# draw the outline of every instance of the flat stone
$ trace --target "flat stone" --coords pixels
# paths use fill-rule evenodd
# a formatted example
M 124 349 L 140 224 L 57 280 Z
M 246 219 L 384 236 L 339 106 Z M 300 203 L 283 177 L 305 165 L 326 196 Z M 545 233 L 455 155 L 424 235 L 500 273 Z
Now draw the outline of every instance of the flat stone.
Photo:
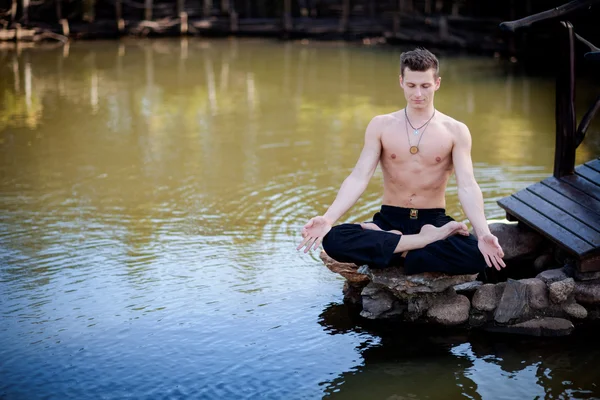
M 600 279 L 600 271 L 596 272 L 580 272 L 576 270 L 574 272 L 574 276 L 575 280 L 581 281 L 596 280 Z
M 556 269 L 552 269 L 541 272 L 536 277 L 544 282 L 548 285 L 554 282 L 560 281 L 569 278 L 569 276 L 561 267 Z
M 473 307 L 478 310 L 483 311 L 491 311 L 495 310 L 499 303 L 502 293 L 503 288 L 493 284 L 484 284 L 478 288 L 473 297 L 472 302 Z
M 600 304 L 600 280 L 595 280 L 593 281 L 575 282 L 575 287 L 573 291 L 575 298 L 578 303 L 587 304 Z
M 370 319 L 382 319 L 398 317 L 406 310 L 406 306 L 401 304 L 397 298 L 391 293 L 385 289 L 373 283 L 369 283 L 362 291 L 362 305 L 363 309 L 360 314 L 362 317 Z
M 405 275 L 403 267 L 391 267 L 393 268 L 377 269 L 378 270 L 370 269 L 368 276 L 372 282 L 388 288 L 396 295 L 402 298 L 405 298 L 415 294 L 434 293 L 439 293 L 443 292 L 449 288 L 466 282 L 470 282 L 476 280 L 477 274 L 457 275 L 451 275 L 429 272 L 411 275 Z
M 351 263 L 345 263 L 339 262 L 330 257 L 323 251 L 319 254 L 321 259 L 327 268 L 333 272 L 341 275 L 348 281 L 352 283 L 359 283 L 364 282 L 365 284 L 369 282 L 369 277 L 366 275 L 358 273 L 357 271 L 359 267 L 358 265 Z
M 552 302 L 557 304 L 565 302 L 569 296 L 573 291 L 575 287 L 575 282 L 572 277 L 567 279 L 555 282 L 549 284 L 550 299 Z
M 491 233 L 497 237 L 504 252 L 503 260 L 509 262 L 516 259 L 521 259 L 535 256 L 539 248 L 543 241 L 543 237 L 538 233 L 520 226 L 516 223 L 491 223 L 489 226 Z
M 498 306 L 495 311 L 494 318 L 496 322 L 503 324 L 507 324 L 512 321 L 521 319 L 527 316 L 529 312 L 528 295 L 528 289 L 527 285 L 515 280 L 509 279 L 507 282 Z
M 475 292 L 477 289 L 483 285 L 483 282 L 479 281 L 473 281 L 471 282 L 467 282 L 454 286 L 454 291 L 455 289 L 456 293 L 462 294 L 466 294 Z
M 530 320 L 517 324 L 504 327 L 506 332 L 520 334 L 535 336 L 564 336 L 568 335 L 573 331 L 574 327 L 571 321 L 561 318 L 546 317 L 544 318 Z
M 528 298 L 529 306 L 533 309 L 543 309 L 549 306 L 548 289 L 546 284 L 542 280 L 535 278 L 530 278 L 528 279 L 522 279 L 518 282 L 525 284 L 527 286 L 528 294 Z
M 443 301 L 439 301 L 430 308 L 427 312 L 427 316 L 437 322 L 444 325 L 458 325 L 466 322 L 469 318 L 470 303 L 467 297 L 463 295 L 456 295 L 448 299 L 443 299 Z
M 574 302 L 570 302 L 572 303 L 567 303 L 562 305 L 562 308 L 565 313 L 569 316 L 576 319 L 583 319 L 587 318 L 588 314 L 587 310 L 581 305 Z

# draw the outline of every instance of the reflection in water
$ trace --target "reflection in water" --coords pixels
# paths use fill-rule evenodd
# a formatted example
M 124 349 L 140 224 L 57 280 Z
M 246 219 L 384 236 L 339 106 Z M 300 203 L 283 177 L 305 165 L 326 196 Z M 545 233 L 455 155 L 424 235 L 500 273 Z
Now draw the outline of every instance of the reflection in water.
M 235 39 L 209 41 L 185 38 L 180 40 L 124 40 L 117 42 L 76 42 L 60 47 L 0 52 L 0 305 L 0 357 L 0 396 L 34 398 L 67 393 L 81 399 L 106 387 L 107 397 L 152 397 L 147 377 L 162 383 L 165 396 L 220 398 L 248 396 L 259 392 L 268 398 L 315 398 L 323 394 L 350 397 L 378 381 L 384 386 L 400 380 L 416 397 L 426 397 L 427 369 L 442 377 L 436 387 L 439 392 L 485 397 L 483 389 L 503 393 L 511 384 L 504 378 L 491 390 L 476 374 L 488 372 L 488 352 L 479 353 L 473 339 L 434 339 L 407 336 L 399 341 L 362 327 L 365 321 L 353 321 L 337 335 L 324 334 L 319 311 L 341 297 L 341 281 L 320 265 L 317 256 L 294 253 L 299 228 L 308 217 L 324 211 L 358 158 L 366 125 L 374 115 L 395 110 L 403 103 L 397 84 L 398 50 L 390 48 L 369 48 L 337 43 L 307 44 Z M 504 216 L 496 200 L 551 174 L 553 159 L 553 83 L 543 78 L 527 77 L 492 59 L 446 55 L 441 58 L 443 83 L 435 102 L 440 110 L 467 123 L 472 131 L 475 172 L 486 199 L 486 214 L 490 219 Z M 378 172 L 364 196 L 345 219 L 367 220 L 379 206 L 382 178 Z M 521 380 L 534 386 L 526 397 L 555 390 L 559 366 L 545 363 L 545 380 L 538 377 L 540 367 L 528 362 L 534 374 Z M 578 152 L 578 163 L 593 157 L 600 148 L 596 123 Z M 447 190 L 448 214 L 462 220 L 455 182 Z M 410 363 L 400 362 L 413 343 L 431 349 L 432 359 L 410 352 Z M 585 82 L 581 82 L 579 111 L 596 95 Z M 573 359 L 587 361 L 585 351 L 573 350 Z M 520 355 L 511 352 L 513 362 L 520 362 Z M 580 379 L 580 387 L 596 390 Z
M 354 334 L 364 338 L 356 348 L 363 360 L 362 364 L 320 384 L 325 388 L 324 398 L 370 398 L 393 399 L 427 398 L 434 399 L 463 398 L 479 399 L 552 398 L 587 398 L 598 391 L 596 383 L 598 375 L 593 366 L 599 352 L 588 345 L 596 335 L 595 328 L 577 332 L 575 336 L 543 340 L 538 338 L 459 332 L 444 328 L 433 334 L 430 327 L 417 327 L 410 325 L 366 321 L 358 316 L 358 310 L 344 304 L 329 304 L 320 315 L 319 322 L 330 335 Z

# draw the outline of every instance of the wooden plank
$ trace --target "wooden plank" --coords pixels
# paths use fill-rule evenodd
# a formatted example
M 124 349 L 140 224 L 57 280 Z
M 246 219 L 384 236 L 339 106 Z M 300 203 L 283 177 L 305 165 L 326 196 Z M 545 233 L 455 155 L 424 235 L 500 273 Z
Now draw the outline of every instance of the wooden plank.
M 593 169 L 585 165 L 580 165 L 575 168 L 575 172 L 576 174 L 585 178 L 592 182 L 600 187 L 600 172 L 596 171 Z
M 560 193 L 540 183 L 527 187 L 526 190 L 530 191 L 541 197 L 548 202 L 571 215 L 600 233 L 600 212 L 596 213 L 589 209 L 572 200 Z
M 584 165 L 588 166 L 588 167 L 593 169 L 598 172 L 600 172 L 600 158 L 593 160 L 585 163 Z
M 544 185 L 549 187 L 581 205 L 595 212 L 596 213 L 600 214 L 600 201 L 588 195 L 582 191 L 574 187 L 567 183 L 553 177 L 552 177 L 540 182 Z
M 557 224 L 551 221 L 531 207 L 525 204 L 513 196 L 499 200 L 498 204 L 508 212 L 540 233 L 540 234 L 563 247 L 568 251 L 578 256 L 594 250 L 594 247 L 588 243 L 575 236 L 569 231 Z
M 584 192 L 589 196 L 595 199 L 600 201 L 600 187 L 586 179 L 576 175 L 569 175 L 560 179 L 565 182 L 579 190 Z
M 523 190 L 514 194 L 513 196 L 534 209 L 539 213 L 543 215 L 548 219 L 562 227 L 594 247 L 600 247 L 600 233 L 575 218 L 568 213 L 560 209 L 533 193 L 527 190 Z

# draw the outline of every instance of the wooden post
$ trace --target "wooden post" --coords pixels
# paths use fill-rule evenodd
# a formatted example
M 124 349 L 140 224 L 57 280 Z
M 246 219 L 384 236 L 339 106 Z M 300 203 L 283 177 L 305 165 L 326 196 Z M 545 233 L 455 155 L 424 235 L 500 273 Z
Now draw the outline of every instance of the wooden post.
M 181 12 L 180 15 L 181 27 L 180 32 L 182 35 L 186 35 L 188 32 L 188 16 L 186 12 Z
M 574 49 L 574 33 L 571 23 L 561 21 L 558 31 L 558 51 L 556 56 L 557 60 L 558 68 L 556 80 L 556 107 L 555 111 L 556 127 L 556 141 L 554 171 L 554 177 L 558 178 L 574 173 L 576 142 L 576 129 L 574 100 L 575 92 Z
M 432 10 L 432 0 L 425 0 L 425 4 L 424 9 L 425 14 L 431 14 Z
M 224 13 L 228 13 L 230 9 L 230 1 L 228 0 L 221 0 L 221 11 Z
M 152 20 L 153 6 L 153 0 L 145 0 L 145 20 L 149 21 Z
M 339 31 L 342 32 L 347 32 L 348 28 L 350 9 L 350 0 L 342 0 L 343 2 L 342 14 L 340 22 Z
M 115 3 L 115 11 L 117 22 L 118 30 L 121 34 L 124 30 L 125 25 L 124 22 L 122 15 L 122 0 L 116 0 Z
M 284 32 L 289 33 L 292 29 L 291 6 L 291 0 L 284 0 L 284 4 L 283 21 Z
M 446 16 L 443 16 L 439 17 L 439 33 L 441 40 L 446 41 L 447 41 L 449 36 L 448 27 L 448 22 Z
M 23 3 L 23 14 L 22 19 L 25 24 L 27 24 L 28 20 L 28 10 L 30 2 L 30 0 L 23 0 L 22 5 Z
M 203 17 L 206 18 L 210 18 L 211 14 L 212 6 L 212 0 L 204 0 L 203 5 Z
M 232 33 L 237 32 L 239 28 L 237 11 L 236 11 L 234 2 L 232 1 L 230 4 L 230 8 L 229 12 L 230 16 L 230 30 Z

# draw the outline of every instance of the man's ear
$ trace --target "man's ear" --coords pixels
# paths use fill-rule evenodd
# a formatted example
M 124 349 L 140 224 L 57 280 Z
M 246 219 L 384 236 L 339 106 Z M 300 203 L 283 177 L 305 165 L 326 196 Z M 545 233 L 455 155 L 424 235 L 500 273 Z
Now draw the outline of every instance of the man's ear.
M 440 87 L 441 81 L 441 77 L 438 77 L 436 80 L 435 87 L 436 92 Z
M 399 84 L 402 89 L 403 87 L 403 79 L 401 73 L 399 76 Z

